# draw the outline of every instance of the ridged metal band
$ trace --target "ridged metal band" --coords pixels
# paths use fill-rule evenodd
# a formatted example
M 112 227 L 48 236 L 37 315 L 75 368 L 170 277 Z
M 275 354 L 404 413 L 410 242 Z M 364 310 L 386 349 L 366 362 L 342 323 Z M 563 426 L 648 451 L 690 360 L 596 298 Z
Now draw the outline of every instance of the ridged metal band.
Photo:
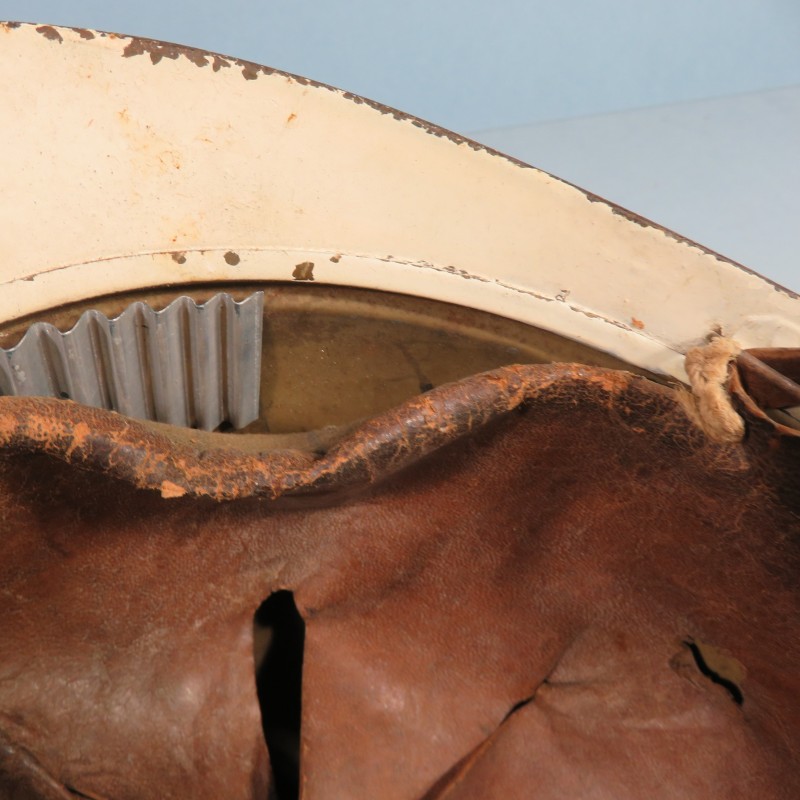
M 213 431 L 226 420 L 239 429 L 258 419 L 263 319 L 263 292 L 257 292 L 239 303 L 223 292 L 199 306 L 189 297 L 180 297 L 159 312 L 142 302 L 134 303 L 113 320 L 96 310 L 86 311 L 72 329 L 63 333 L 50 323 L 38 322 L 31 326 L 17 346 L 0 351 L 0 395 L 66 397 L 82 404 L 112 410 L 132 417 Z

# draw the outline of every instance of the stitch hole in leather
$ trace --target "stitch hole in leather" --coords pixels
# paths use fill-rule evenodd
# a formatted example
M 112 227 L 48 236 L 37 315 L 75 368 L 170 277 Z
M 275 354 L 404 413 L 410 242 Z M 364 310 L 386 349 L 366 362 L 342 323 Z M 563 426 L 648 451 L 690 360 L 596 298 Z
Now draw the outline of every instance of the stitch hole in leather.
M 302 672 L 305 626 L 295 604 L 293 594 L 288 591 L 277 591 L 261 604 L 254 617 L 254 653 L 256 676 L 256 685 L 262 717 L 262 726 L 271 762 L 273 781 L 269 800 L 296 800 L 299 795 L 299 770 Z

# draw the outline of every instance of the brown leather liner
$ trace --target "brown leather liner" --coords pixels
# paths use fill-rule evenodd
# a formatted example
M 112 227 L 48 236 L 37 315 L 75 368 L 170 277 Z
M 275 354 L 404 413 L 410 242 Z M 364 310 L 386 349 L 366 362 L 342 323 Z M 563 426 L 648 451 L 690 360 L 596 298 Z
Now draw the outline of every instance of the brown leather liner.
M 311 450 L 271 450 L 268 438 L 225 447 L 226 439 L 170 431 L 60 401 L 0 398 L 0 796 L 36 798 L 250 798 L 275 796 L 264 738 L 254 677 L 253 614 L 277 590 L 290 590 L 305 624 L 299 781 L 303 798 L 616 798 L 794 798 L 800 795 L 800 482 L 798 434 L 773 423 L 744 391 L 735 369 L 730 385 L 748 426 L 744 442 L 714 445 L 688 420 L 676 391 L 628 374 L 571 364 L 503 368 L 428 392 Z

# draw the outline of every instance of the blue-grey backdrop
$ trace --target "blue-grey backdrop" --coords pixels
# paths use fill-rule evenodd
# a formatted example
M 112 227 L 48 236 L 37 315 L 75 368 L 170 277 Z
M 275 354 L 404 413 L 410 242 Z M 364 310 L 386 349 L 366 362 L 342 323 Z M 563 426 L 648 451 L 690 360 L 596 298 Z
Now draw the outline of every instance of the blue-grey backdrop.
M 0 0 L 0 17 L 100 29 L 180 42 L 267 64 L 359 93 L 461 132 L 465 132 L 719 96 L 800 83 L 800 3 L 794 0 L 492 0 L 226 0 L 140 0 L 133 2 L 97 0 Z

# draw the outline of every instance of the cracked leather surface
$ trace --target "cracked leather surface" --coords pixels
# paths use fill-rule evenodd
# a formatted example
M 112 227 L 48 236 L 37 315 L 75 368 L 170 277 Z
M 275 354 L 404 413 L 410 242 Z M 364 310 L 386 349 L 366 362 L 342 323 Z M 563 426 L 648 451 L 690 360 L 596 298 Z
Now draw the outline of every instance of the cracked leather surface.
M 275 590 L 290 589 L 306 625 L 302 692 L 301 797 L 471 800 L 475 798 L 795 798 L 800 796 L 800 573 L 798 435 L 762 414 L 735 377 L 731 387 L 748 426 L 743 443 L 713 445 L 688 420 L 674 390 L 625 373 L 572 365 L 507 367 L 434 390 L 347 432 L 318 451 L 232 449 L 220 438 L 183 435 L 57 400 L 0 398 L 0 796 L 12 798 L 266 798 L 271 780 L 253 674 L 252 615 Z

